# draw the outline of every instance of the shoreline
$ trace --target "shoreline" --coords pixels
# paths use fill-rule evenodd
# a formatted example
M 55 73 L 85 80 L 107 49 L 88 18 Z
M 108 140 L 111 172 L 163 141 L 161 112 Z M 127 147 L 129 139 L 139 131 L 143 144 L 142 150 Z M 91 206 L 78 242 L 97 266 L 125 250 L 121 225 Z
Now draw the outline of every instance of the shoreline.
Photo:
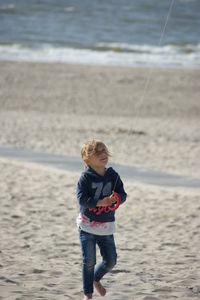
M 169 70 L 180 71 L 195 71 L 199 72 L 200 71 L 200 67 L 188 66 L 176 66 L 175 64 L 170 66 L 155 65 L 138 65 L 140 64 L 132 65 L 117 65 L 105 63 L 91 63 L 77 62 L 53 61 L 41 61 L 25 59 L 14 59 L 16 58 L 10 59 L 1 59 L 0 57 L 0 64 L 3 63 L 30 64 L 34 64 L 55 65 L 68 65 L 75 66 L 96 67 L 104 68 L 123 69 L 137 69 L 145 71 L 146 70 L 158 70 L 165 71 Z
M 115 64 L 117 65 L 107 63 L 103 64 L 93 63 L 75 62 L 55 61 L 40 61 L 34 60 L 6 59 L 1 59 L 0 57 L 0 64 L 11 64 L 21 64 L 50 65 L 62 65 L 67 66 L 67 65 L 76 67 L 79 66 L 91 68 L 103 68 L 107 69 L 111 68 L 116 69 L 131 69 L 129 70 L 136 69 L 143 70 L 143 71 L 151 69 L 154 70 L 169 71 L 191 71 L 198 72 L 200 71 L 200 67 L 180 66 L 176 66 L 175 64 L 171 66 L 166 66 L 162 67 L 162 64 L 156 66 L 152 65 L 119 65 Z

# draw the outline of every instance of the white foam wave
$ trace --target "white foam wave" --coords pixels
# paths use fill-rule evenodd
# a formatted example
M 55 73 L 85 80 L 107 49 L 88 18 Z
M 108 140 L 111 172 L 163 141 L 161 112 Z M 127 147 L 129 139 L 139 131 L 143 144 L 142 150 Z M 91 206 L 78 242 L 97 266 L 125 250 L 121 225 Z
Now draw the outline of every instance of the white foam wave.
M 48 45 L 44 45 L 39 48 L 30 48 L 15 44 L 10 46 L 2 45 L 0 47 L 0 60 L 18 61 L 37 62 L 45 62 L 49 63 L 53 62 L 64 63 L 70 63 L 74 64 L 78 63 L 83 64 L 108 65 L 115 66 L 126 66 L 133 67 L 137 66 L 144 67 L 142 66 L 165 68 L 174 68 L 178 67 L 189 68 L 200 68 L 200 45 L 195 46 L 189 45 L 182 47 L 174 46 L 168 45 L 170 46 L 157 47 L 146 45 L 109 44 L 98 44 L 96 48 L 104 48 L 104 51 L 93 50 L 89 49 L 79 49 L 55 47 Z M 126 53 L 126 49 L 130 49 Z
M 165 54 L 186 53 L 186 54 L 191 53 L 200 52 L 200 44 L 196 45 L 187 44 L 185 45 L 173 45 L 159 46 L 143 45 L 139 45 L 133 44 L 135 45 L 123 43 L 99 43 L 95 46 L 100 49 L 105 49 L 118 52 L 124 52 L 143 53 L 147 53 L 158 54 L 158 53 L 162 54 L 167 53 Z

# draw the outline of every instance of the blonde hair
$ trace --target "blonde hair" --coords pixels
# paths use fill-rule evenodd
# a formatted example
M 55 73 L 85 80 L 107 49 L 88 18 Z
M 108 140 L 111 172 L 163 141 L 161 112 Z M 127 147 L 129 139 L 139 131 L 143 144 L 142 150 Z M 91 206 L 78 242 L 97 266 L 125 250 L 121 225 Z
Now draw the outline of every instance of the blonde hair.
M 108 156 L 111 156 L 110 152 L 109 152 L 107 147 L 104 143 L 99 140 L 89 140 L 84 143 L 81 148 L 81 156 L 84 162 L 84 165 L 87 166 L 87 161 L 91 156 L 100 154 L 101 153 L 104 151 L 107 152 Z

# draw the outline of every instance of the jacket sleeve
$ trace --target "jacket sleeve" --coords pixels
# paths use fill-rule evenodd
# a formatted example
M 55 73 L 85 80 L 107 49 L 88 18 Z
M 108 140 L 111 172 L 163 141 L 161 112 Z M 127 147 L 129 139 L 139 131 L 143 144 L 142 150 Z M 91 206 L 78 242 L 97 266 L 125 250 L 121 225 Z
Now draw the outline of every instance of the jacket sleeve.
M 124 203 L 126 201 L 127 195 L 124 189 L 124 186 L 122 181 L 119 175 L 116 173 L 118 177 L 115 178 L 118 178 L 116 183 L 115 192 L 119 195 L 120 199 L 120 204 Z
M 88 184 L 87 180 L 84 175 L 82 175 L 77 185 L 77 191 L 76 189 L 77 198 L 79 205 L 84 208 L 95 208 L 97 204 L 98 200 L 93 197 L 92 198 L 89 194 Z

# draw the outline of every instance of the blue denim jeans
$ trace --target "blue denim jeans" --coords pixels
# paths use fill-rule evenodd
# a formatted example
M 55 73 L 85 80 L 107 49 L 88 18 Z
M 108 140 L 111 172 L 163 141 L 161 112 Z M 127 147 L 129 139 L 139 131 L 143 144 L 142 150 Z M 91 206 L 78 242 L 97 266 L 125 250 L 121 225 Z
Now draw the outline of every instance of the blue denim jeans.
M 113 268 L 117 261 L 117 256 L 115 244 L 114 237 L 113 235 L 107 235 L 103 236 L 91 234 L 83 231 L 79 229 L 80 240 L 81 244 L 82 256 L 82 272 L 83 288 L 84 294 L 88 294 L 93 293 L 93 284 L 94 280 L 98 282 L 103 276 Z M 102 257 L 102 261 L 95 267 L 96 261 L 96 244 L 98 245 Z

